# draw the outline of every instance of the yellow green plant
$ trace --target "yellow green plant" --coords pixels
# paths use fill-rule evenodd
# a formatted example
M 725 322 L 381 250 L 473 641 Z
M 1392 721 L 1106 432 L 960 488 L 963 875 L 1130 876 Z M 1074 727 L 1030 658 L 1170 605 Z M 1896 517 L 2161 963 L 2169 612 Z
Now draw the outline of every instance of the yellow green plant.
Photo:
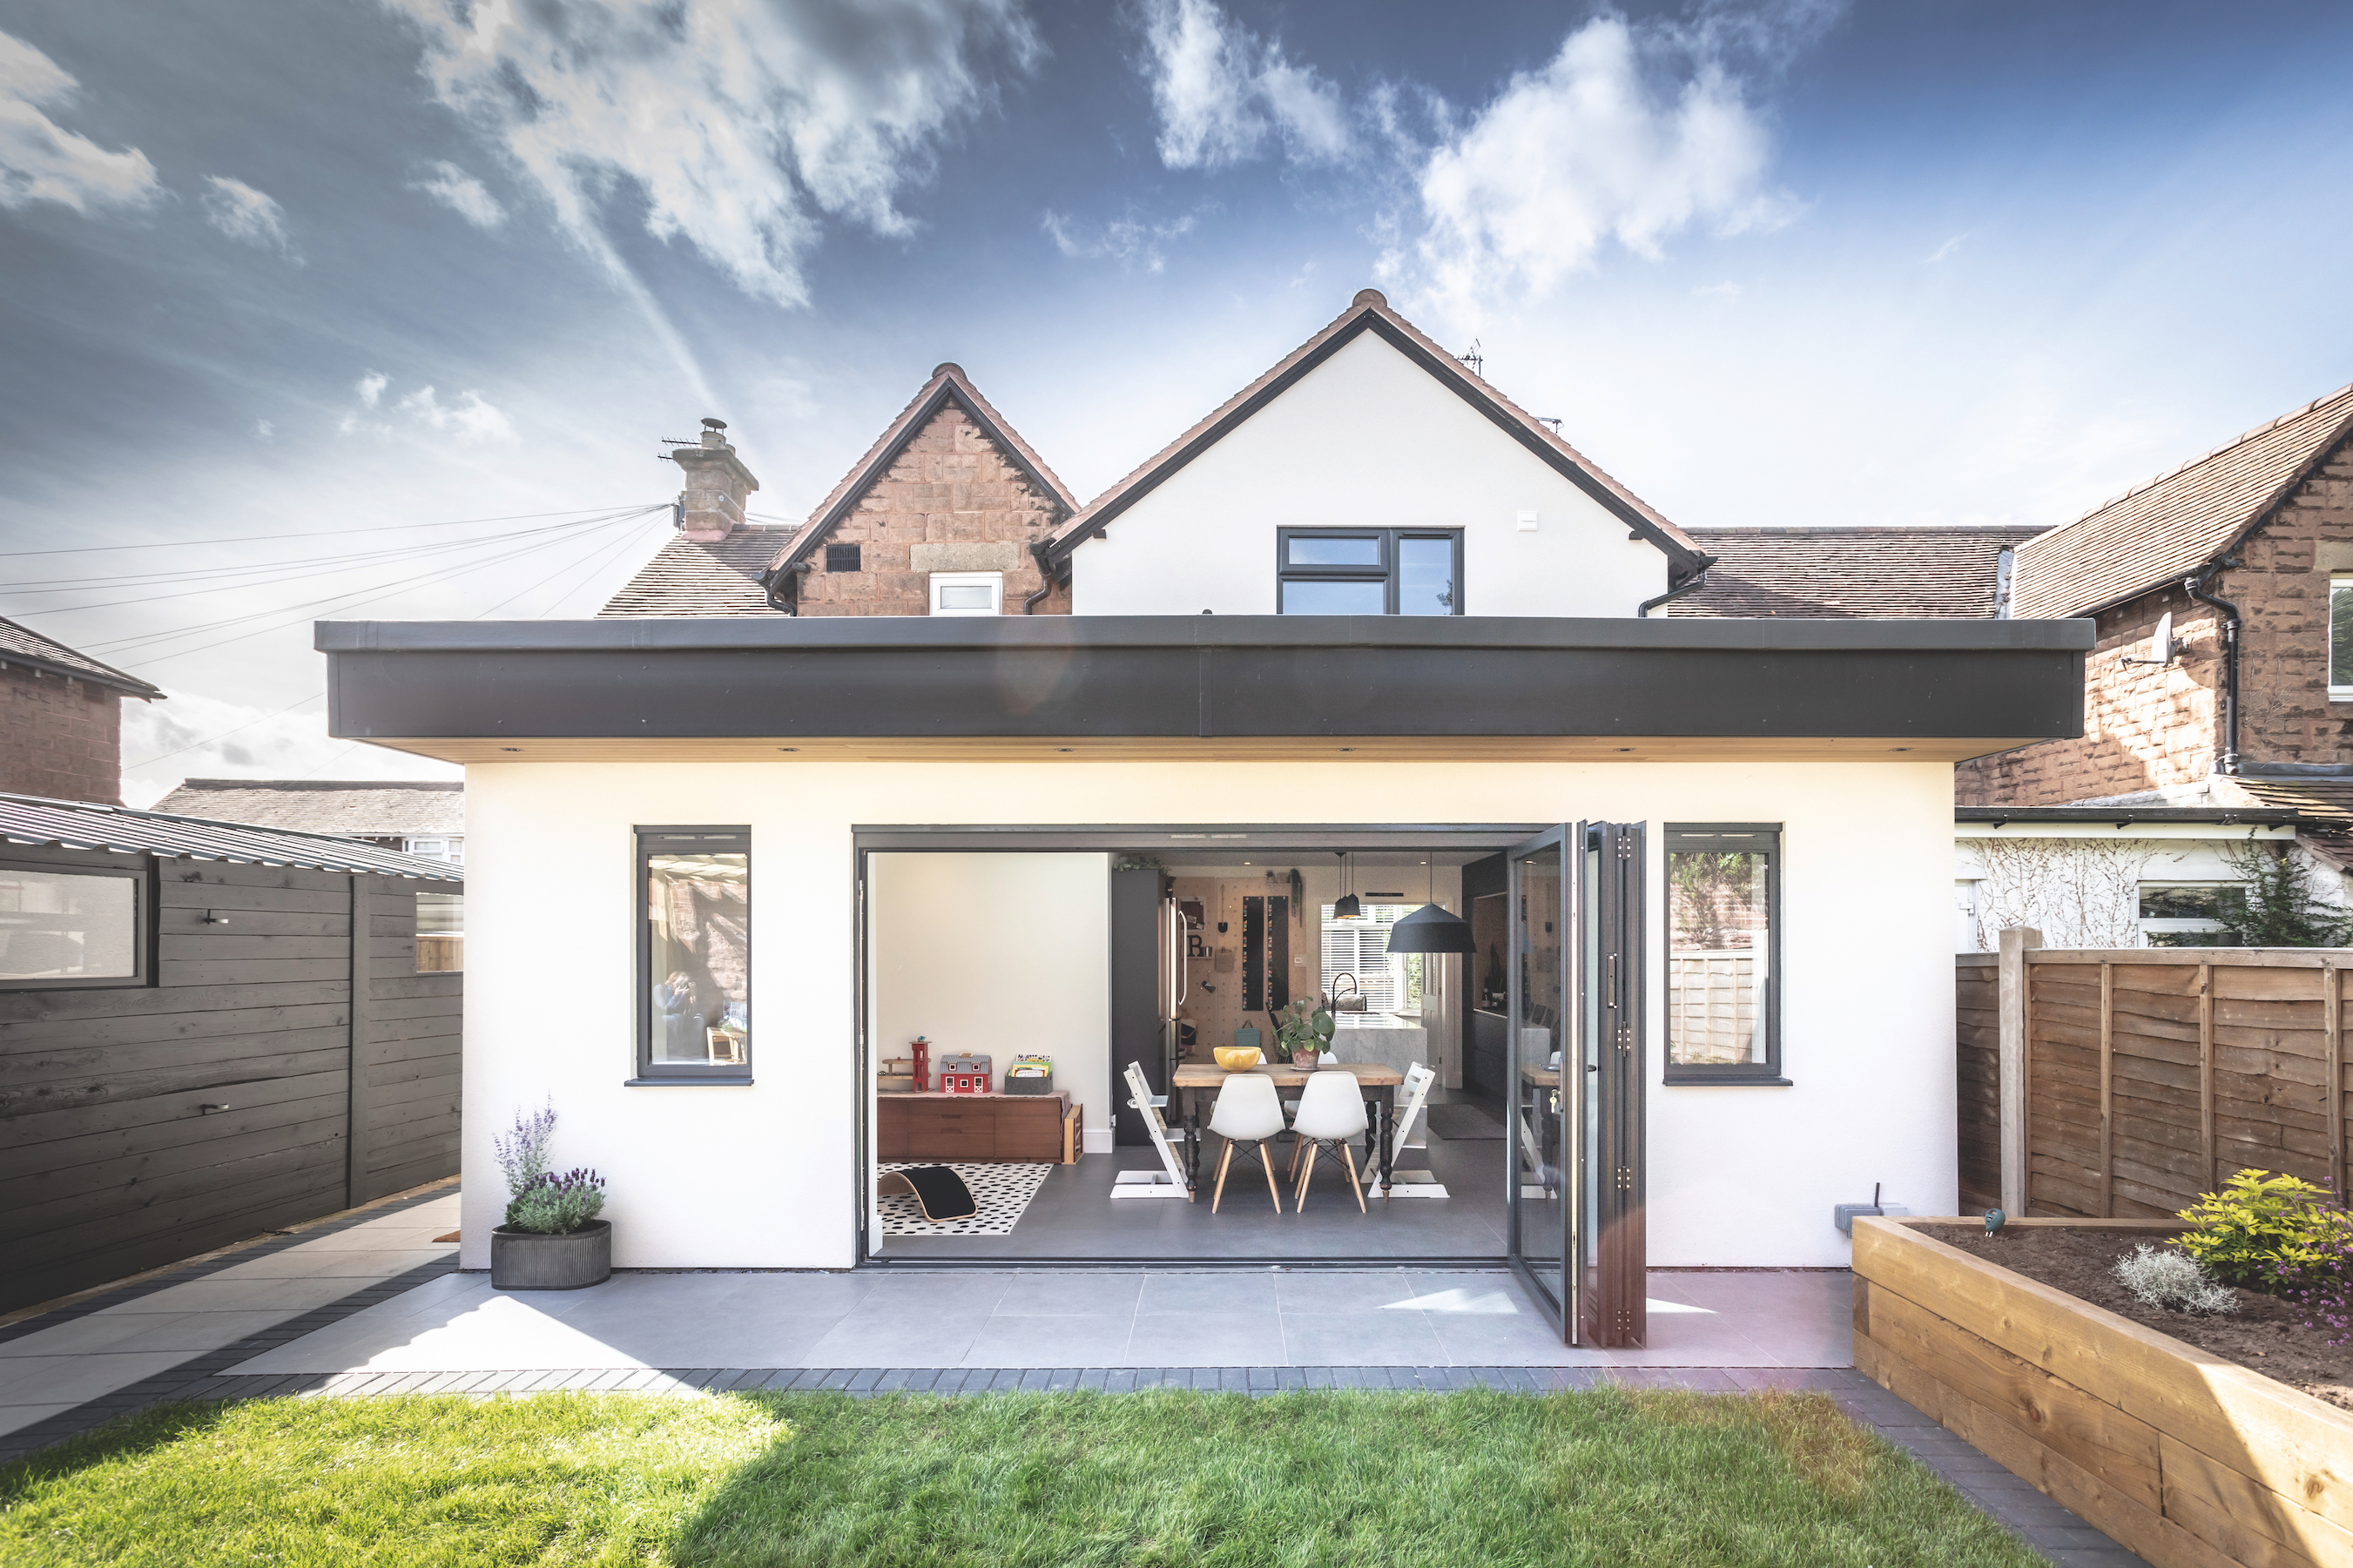
M 2347 1226 L 2347 1216 L 2327 1190 L 2287 1174 L 2248 1169 L 2230 1177 L 2220 1193 L 2206 1193 L 2177 1216 L 2193 1226 L 2179 1244 L 2221 1280 L 2249 1289 L 2270 1291 L 2277 1286 L 2283 1268 L 2293 1268 L 2314 1262 L 2324 1241 Z

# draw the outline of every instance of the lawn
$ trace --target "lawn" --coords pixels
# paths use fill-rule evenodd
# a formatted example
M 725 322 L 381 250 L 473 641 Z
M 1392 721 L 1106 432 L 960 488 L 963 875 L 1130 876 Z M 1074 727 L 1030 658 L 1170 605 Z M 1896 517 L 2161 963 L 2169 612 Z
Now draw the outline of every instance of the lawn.
M 474 1402 L 450 1397 L 283 1400 L 158 1409 L 0 1470 L 0 1560 L 11 1564 L 375 1564 L 587 1563 L 1070 1568 L 1073 1565 L 1677 1564 L 2029 1567 L 2042 1563 L 1902 1452 L 1852 1426 L 1820 1395 L 1719 1396 L 1607 1389 L 1569 1394 L 1304 1393 L 1257 1398 L 1179 1392 L 856 1399 L 822 1394 L 679 1396 L 557 1394 Z

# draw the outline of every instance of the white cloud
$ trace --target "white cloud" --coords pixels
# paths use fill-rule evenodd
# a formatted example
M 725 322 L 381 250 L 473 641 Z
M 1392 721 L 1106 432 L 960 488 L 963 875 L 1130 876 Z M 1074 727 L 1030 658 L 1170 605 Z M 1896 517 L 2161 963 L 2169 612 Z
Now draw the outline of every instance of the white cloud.
M 153 200 L 162 192 L 153 163 L 139 149 L 110 152 L 82 135 L 61 128 L 42 109 L 61 107 L 74 98 L 79 81 L 36 47 L 0 31 L 0 208 L 17 208 L 37 201 L 56 203 L 86 214 L 94 206 L 137 206 Z
M 460 393 L 454 406 L 440 404 L 434 387 L 428 384 L 419 391 L 402 397 L 396 406 L 433 431 L 452 433 L 460 443 L 472 444 L 491 439 L 515 440 L 518 436 L 507 416 L 470 389 Z
M 259 439 L 270 439 L 274 434 L 274 424 L 266 418 L 257 418 L 255 424 L 255 435 Z
M 1309 67 L 1290 64 L 1278 40 L 1264 40 L 1226 15 L 1212 0 L 1147 0 L 1144 36 L 1149 57 L 1147 74 L 1161 123 L 1157 150 L 1168 168 L 1215 168 L 1257 157 L 1271 137 L 1279 137 L 1294 162 L 1329 161 L 1347 153 L 1352 142 L 1346 115 L 1337 88 Z
M 1717 283 L 1694 288 L 1692 291 L 1695 296 L 1705 298 L 1717 298 L 1729 300 L 1739 299 L 1745 291 L 1744 285 L 1731 281 L 1722 281 Z
M 1604 16 L 1576 30 L 1544 70 L 1515 74 L 1501 93 L 1430 153 L 1418 180 L 1423 226 L 1411 258 L 1388 258 L 1389 270 L 1414 272 L 1425 291 L 1466 307 L 1514 288 L 1542 298 L 1611 240 L 1640 256 L 1657 257 L 1665 237 L 1698 223 L 1729 234 L 1786 222 L 1794 204 L 1765 184 L 1771 142 L 1762 119 L 1745 99 L 1744 87 L 1696 33 L 1641 35 L 1621 17 Z M 1693 55 L 1677 82 L 1659 82 L 1661 56 Z
M 1196 226 L 1196 216 L 1189 214 L 1167 223 L 1152 223 L 1132 216 L 1107 223 L 1092 237 L 1083 237 L 1072 220 L 1050 210 L 1044 214 L 1041 225 L 1063 255 L 1077 259 L 1112 259 L 1125 268 L 1137 268 L 1155 274 L 1165 270 L 1163 242 L 1188 234 Z
M 1968 237 L 1968 232 L 1965 231 L 1948 238 L 1932 253 L 1924 258 L 1924 265 L 1934 265 L 1943 262 L 1957 252 Z
M 259 248 L 272 250 L 300 265 L 301 259 L 286 227 L 284 210 L 273 197 L 237 179 L 213 174 L 206 177 L 206 190 L 202 199 L 207 222 L 231 239 Z
M 355 384 L 354 388 L 363 406 L 371 409 L 376 407 L 383 393 L 389 384 L 389 378 L 382 373 L 370 370 Z
M 895 205 L 903 188 L 927 175 L 939 141 L 993 98 L 985 61 L 998 55 L 1026 68 L 1039 47 L 1018 0 L 805 0 L 786 7 L 752 0 L 583 0 L 563 6 L 438 0 L 380 0 L 416 26 L 425 41 L 424 71 L 440 100 L 472 120 L 548 197 L 567 233 L 633 287 L 601 228 L 615 196 L 641 200 L 648 233 L 687 241 L 748 293 L 789 306 L 807 302 L 802 259 L 818 240 L 822 215 L 850 219 L 881 235 L 906 235 L 914 226 Z
M 479 228 L 488 231 L 502 226 L 508 216 L 505 208 L 480 180 L 452 162 L 435 161 L 427 165 L 428 174 L 409 187 L 429 195 Z

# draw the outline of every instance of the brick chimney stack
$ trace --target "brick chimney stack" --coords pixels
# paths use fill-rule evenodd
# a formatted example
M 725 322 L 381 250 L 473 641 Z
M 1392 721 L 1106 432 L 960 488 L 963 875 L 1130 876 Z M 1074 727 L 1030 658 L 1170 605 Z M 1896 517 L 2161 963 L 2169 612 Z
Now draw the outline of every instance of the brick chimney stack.
M 677 445 L 664 455 L 678 463 L 686 473 L 686 487 L 680 495 L 678 524 L 687 539 L 701 542 L 721 541 L 744 521 L 744 501 L 760 485 L 724 438 L 725 422 L 706 416 L 699 445 Z

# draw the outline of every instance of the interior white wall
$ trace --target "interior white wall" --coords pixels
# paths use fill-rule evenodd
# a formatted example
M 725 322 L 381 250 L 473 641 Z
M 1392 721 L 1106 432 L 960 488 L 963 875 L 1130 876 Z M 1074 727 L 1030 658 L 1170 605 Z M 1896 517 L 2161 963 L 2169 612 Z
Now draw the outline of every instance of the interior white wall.
M 852 824 L 1521 822 L 1577 819 L 1779 822 L 1785 826 L 1784 1037 L 1788 1088 L 1663 1087 L 1659 1081 L 1663 979 L 1654 962 L 1649 1014 L 1649 1247 L 1657 1265 L 1835 1265 L 1847 1258 L 1831 1205 L 1868 1195 L 1874 1182 L 1918 1213 L 1951 1213 L 1956 1204 L 1951 774 L 1941 763 L 869 763 L 779 758 L 776 763 L 498 763 L 468 769 L 470 963 L 466 1004 L 463 1266 L 481 1268 L 503 1202 L 489 1141 L 519 1108 L 554 1099 L 557 1159 L 606 1173 L 621 1267 L 847 1267 L 855 1262 Z M 753 831 L 753 1087 L 633 1088 L 631 825 L 747 823 Z M 1662 941 L 1663 862 L 1654 837 L 1650 859 L 1651 952 Z
M 920 1033 L 932 1041 L 934 1063 L 947 1051 L 989 1054 L 997 1089 L 1015 1056 L 1036 1053 L 1053 1058 L 1056 1089 L 1069 1090 L 1083 1108 L 1082 1124 L 1107 1148 L 1111 1118 L 1109 856 L 1099 853 L 878 853 L 870 858 L 869 894 L 874 980 L 871 1051 L 874 1059 L 905 1055 L 905 1045 Z
M 1625 616 L 1667 588 L 1666 556 L 1479 412 L 1377 335 L 1364 332 L 1123 513 L 1072 553 L 1074 611 L 1088 615 L 1275 614 L 1277 528 L 1285 526 L 1460 527 L 1465 531 L 1464 610 L 1478 616 Z M 1521 510 L 1537 513 L 1535 531 L 1518 530 Z

